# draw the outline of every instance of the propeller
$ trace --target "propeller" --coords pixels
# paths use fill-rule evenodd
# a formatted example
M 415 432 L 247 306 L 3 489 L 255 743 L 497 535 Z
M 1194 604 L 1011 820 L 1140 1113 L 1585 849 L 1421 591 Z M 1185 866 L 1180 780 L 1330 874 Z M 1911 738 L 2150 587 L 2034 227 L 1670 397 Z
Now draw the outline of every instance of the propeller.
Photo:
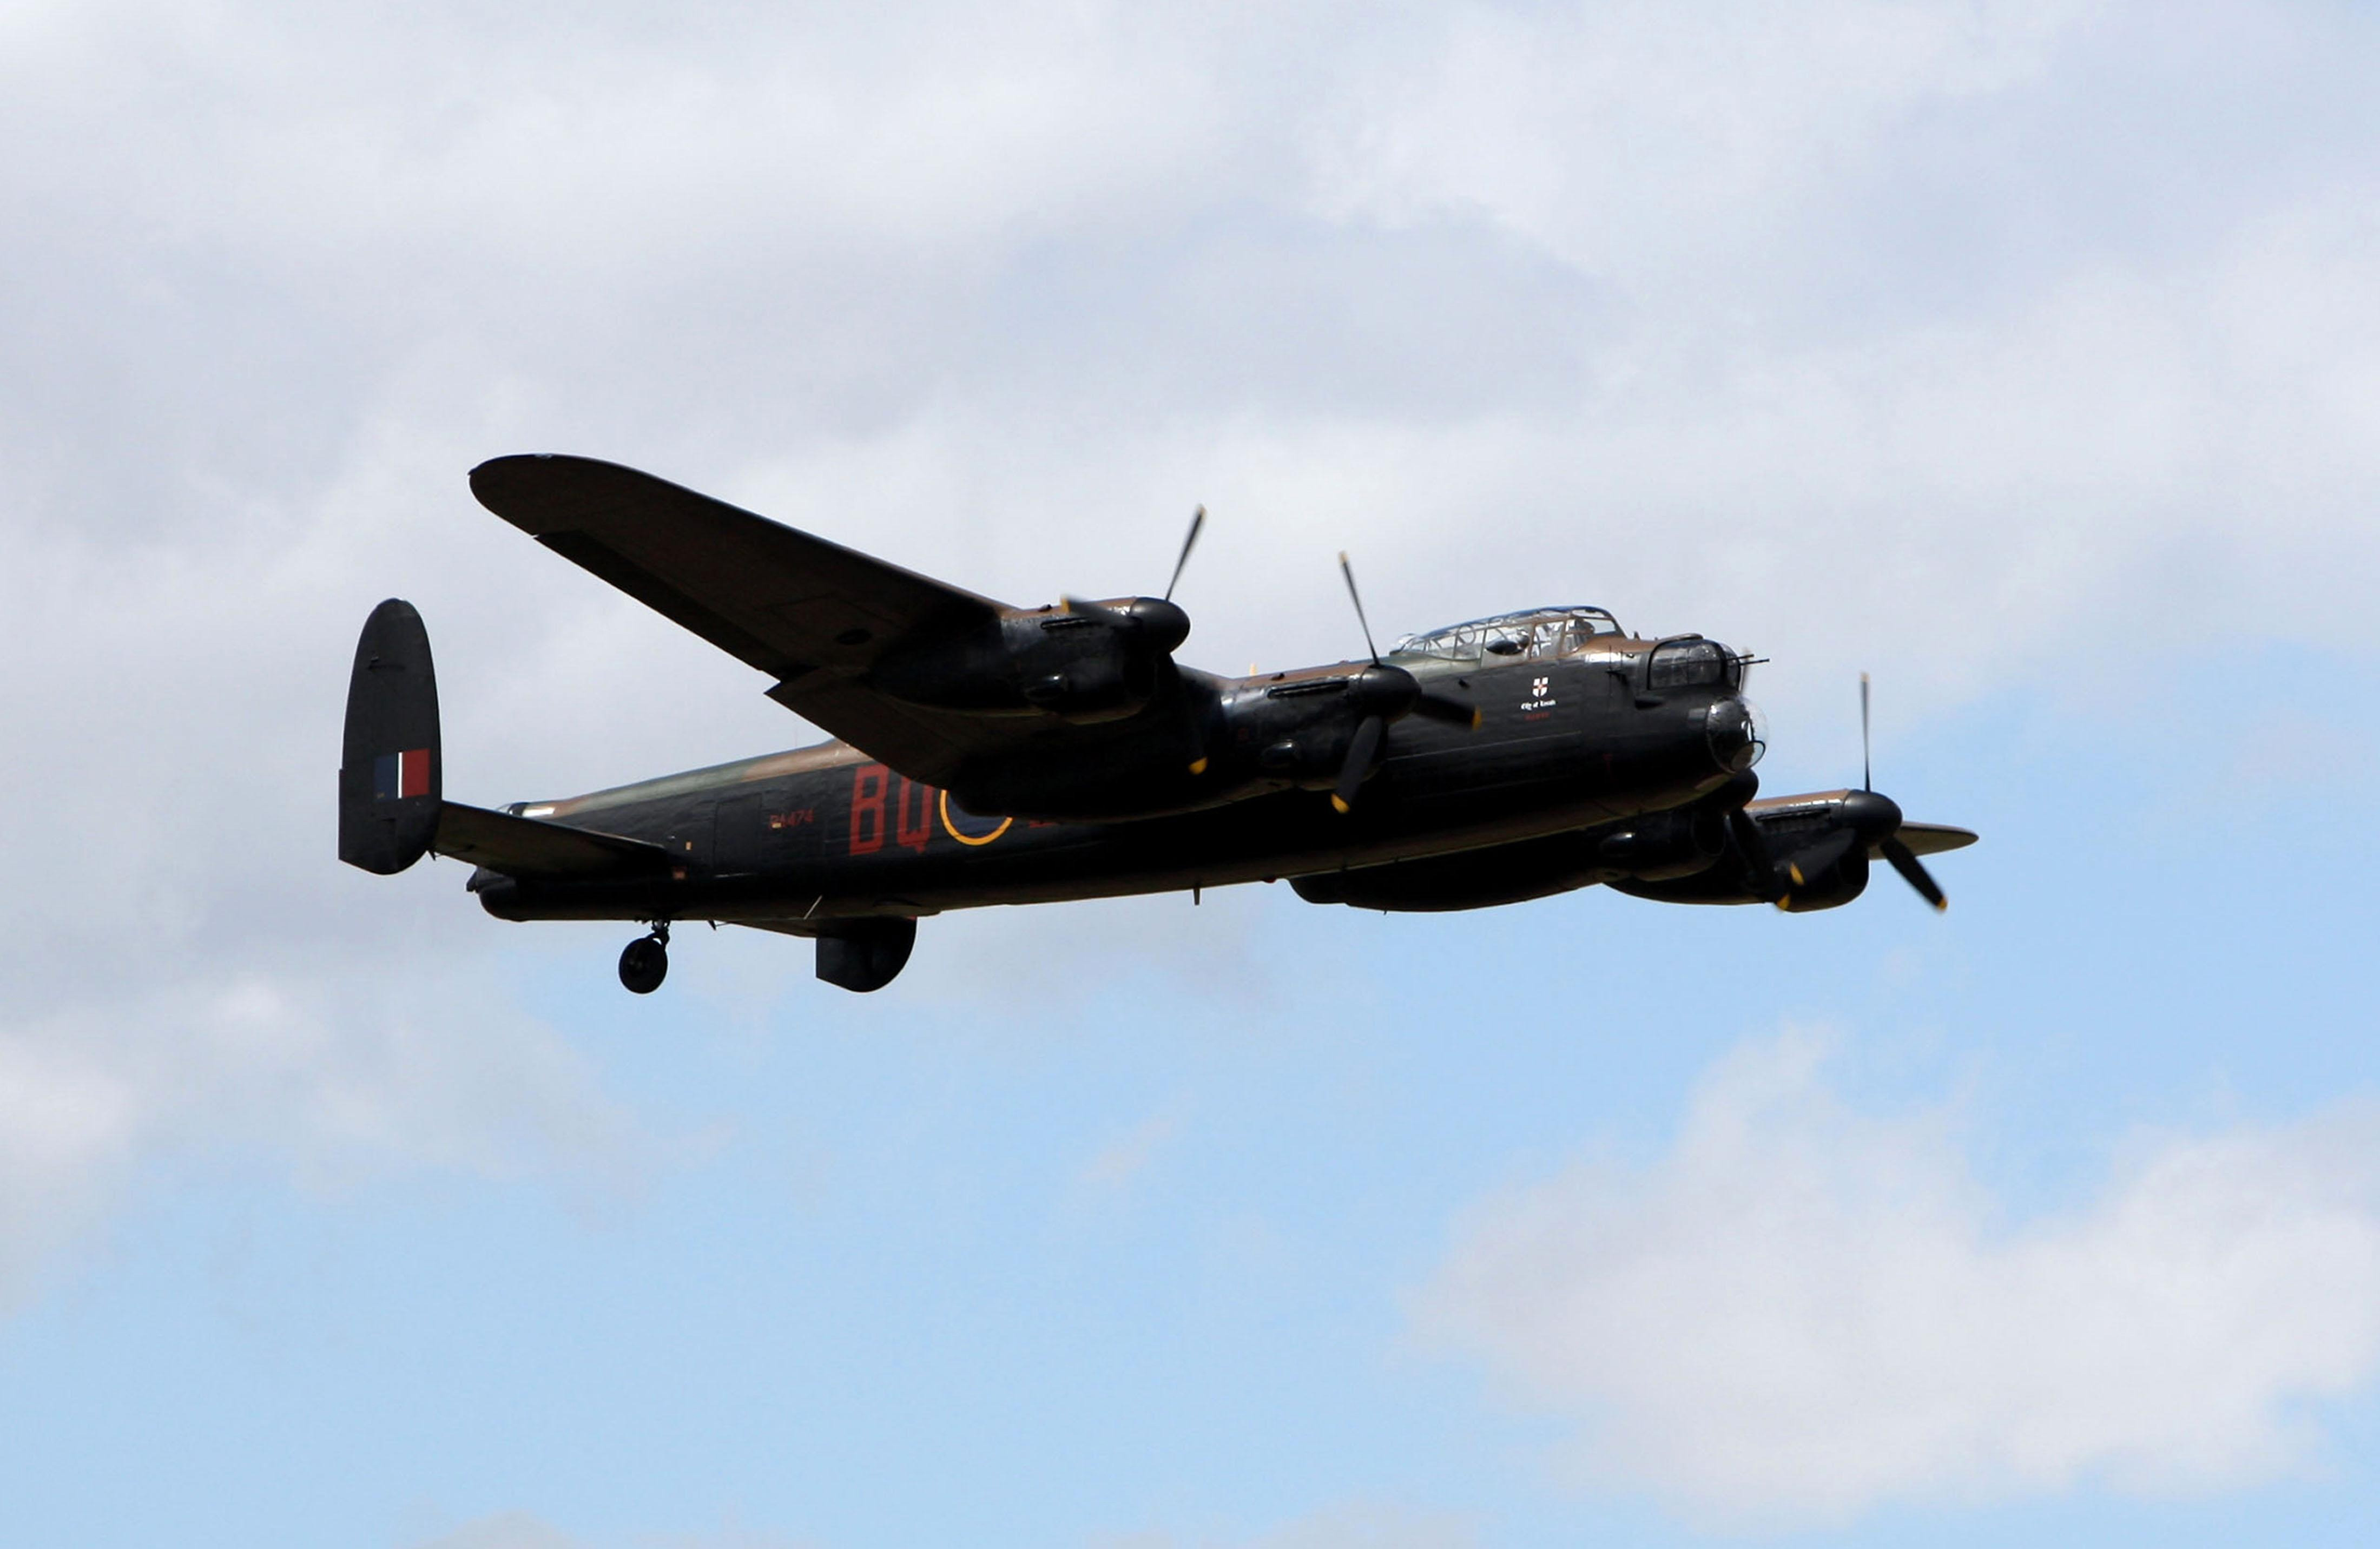
M 1796 853 L 1786 864 L 1786 876 L 1794 888 L 1806 887 L 1811 877 L 1823 875 L 1845 857 L 1860 837 L 1851 829 L 1839 829 L 1813 845 Z
M 1730 833 L 1743 858 L 1758 896 L 1772 902 L 1777 891 L 1774 881 L 1779 872 L 1760 825 L 1739 805 L 1729 809 L 1727 818 Z
M 1883 855 L 1895 871 L 1937 912 L 1948 910 L 1948 898 L 1899 834 L 1903 817 L 1897 805 L 1873 792 L 1870 744 L 1870 677 L 1864 671 L 1861 675 L 1861 704 L 1863 744 L 1863 787 L 1858 798 L 1847 798 L 1845 805 L 1854 828 Z M 1864 797 L 1862 813 L 1851 813 L 1847 809 Z M 1889 824 L 1883 821 L 1888 810 Z
M 1863 744 L 1863 792 L 1873 792 L 1871 744 L 1871 684 L 1869 672 L 1863 671 L 1860 676 L 1860 699 Z
M 1385 734 L 1386 720 L 1378 713 L 1366 717 L 1358 725 L 1332 793 L 1332 805 L 1342 814 L 1352 811 L 1352 803 L 1376 756 Z
M 1196 506 L 1165 594 L 1160 599 L 1135 598 L 1123 610 L 1101 602 L 1064 594 L 1060 600 L 1065 611 L 1098 620 L 1120 634 L 1166 654 L 1179 647 L 1191 630 L 1187 613 L 1171 599 L 1206 522 L 1205 507 Z
M 1186 639 L 1192 626 L 1186 611 L 1171 600 L 1206 522 L 1205 506 L 1196 505 L 1162 598 L 1135 597 L 1121 608 L 1068 594 L 1060 599 L 1063 611 L 1099 623 L 1124 654 L 1127 684 L 1136 680 L 1144 696 L 1154 693 L 1164 671 L 1170 670 L 1170 657 Z M 1205 774 L 1209 765 L 1197 716 L 1190 713 L 1185 721 L 1184 737 L 1188 772 L 1193 778 Z
M 1195 508 L 1194 514 L 1167 588 L 1161 599 L 1170 601 L 1172 592 L 1176 587 L 1205 524 L 1207 514 L 1202 502 Z
M 1878 848 L 1888 863 L 1937 912 L 1947 911 L 1948 898 L 1906 843 L 1895 834 L 1881 841 Z
M 1380 664 L 1380 659 L 1372 636 L 1369 633 L 1367 621 L 1347 552 L 1342 550 L 1337 557 L 1366 644 L 1367 651 L 1374 664 Z
M 1338 560 L 1366 641 L 1371 663 L 1348 682 L 1346 696 L 1363 712 L 1331 794 L 1333 808 L 1343 814 L 1351 811 L 1354 796 L 1377 757 L 1388 725 L 1410 713 L 1474 730 L 1480 723 L 1480 711 L 1469 702 L 1427 689 L 1406 670 L 1383 662 L 1373 639 L 1348 555 L 1342 551 Z
M 1947 909 L 1947 897 L 1899 834 L 1905 817 L 1898 804 L 1873 790 L 1871 685 L 1868 674 L 1861 675 L 1863 784 L 1840 799 L 1828 831 L 1813 842 L 1779 858 L 1758 822 L 1740 805 L 1728 814 L 1730 833 L 1743 860 L 1755 895 L 1788 908 L 1795 893 L 1845 861 L 1855 851 L 1878 853 L 1937 911 Z

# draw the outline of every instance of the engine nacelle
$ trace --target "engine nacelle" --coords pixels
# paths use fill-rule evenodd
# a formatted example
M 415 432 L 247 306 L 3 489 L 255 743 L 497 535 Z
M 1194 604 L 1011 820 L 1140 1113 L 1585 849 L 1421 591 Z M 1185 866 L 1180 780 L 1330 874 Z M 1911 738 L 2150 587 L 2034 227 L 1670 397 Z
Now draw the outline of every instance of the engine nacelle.
M 1613 829 L 1599 830 L 1595 853 L 1613 871 L 1638 880 L 1666 880 L 1694 875 L 1710 867 L 1727 850 L 1727 814 L 1710 805 L 1650 813 Z
M 1077 722 L 1096 722 L 1130 714 L 1146 705 L 1154 689 L 1154 662 L 1147 651 L 1133 651 L 1118 635 L 1094 621 L 1075 615 L 1062 615 L 1048 623 L 1065 628 L 1029 641 L 1014 657 L 1014 669 L 1017 694 L 1030 708 Z
M 1744 813 L 1760 829 L 1761 842 L 1753 854 L 1727 838 L 1724 852 L 1694 869 L 1636 874 L 1609 879 L 1615 891 L 1667 902 L 1740 905 L 1767 902 L 1793 913 L 1814 912 L 1846 905 L 1863 894 L 1869 878 L 1869 859 L 1860 826 L 1865 793 L 1844 792 L 1750 805 Z
M 972 714 L 1001 715 L 1051 714 L 1077 723 L 1095 723 L 1131 716 L 1148 705 L 1172 670 L 1171 652 L 1187 637 L 1187 613 L 1168 600 L 1147 598 L 1008 614 L 995 626 L 956 640 L 942 638 L 925 647 L 890 653 L 872 667 L 867 681 L 881 693 L 921 706 Z

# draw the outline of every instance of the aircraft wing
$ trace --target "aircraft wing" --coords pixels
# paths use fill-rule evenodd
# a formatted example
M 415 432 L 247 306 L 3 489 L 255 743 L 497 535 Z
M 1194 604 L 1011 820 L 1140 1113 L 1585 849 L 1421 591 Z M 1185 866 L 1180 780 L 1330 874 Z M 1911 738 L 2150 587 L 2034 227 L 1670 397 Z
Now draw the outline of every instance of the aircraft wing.
M 1978 835 L 1973 831 L 1952 826 L 1903 821 L 1898 831 L 1898 836 L 1913 854 L 1922 856 L 1963 848 L 1978 841 Z
M 783 681 L 823 668 L 861 672 L 888 648 L 939 635 L 957 635 L 998 620 L 1000 604 L 625 466 L 558 454 L 497 457 L 471 470 L 472 492 L 487 508 L 552 549 L 742 660 Z
M 1082 726 L 1040 712 L 989 717 L 923 706 L 877 691 L 866 678 L 884 653 L 958 641 L 997 626 L 1004 606 L 625 466 L 583 457 L 535 454 L 495 458 L 471 471 L 471 490 L 484 506 L 548 547 L 775 679 L 770 697 L 913 780 L 948 787 L 973 758 L 1079 759 L 1132 741 L 1145 730 L 1136 720 Z
M 431 851 L 515 877 L 585 880 L 609 876 L 625 877 L 665 875 L 673 863 L 669 852 L 649 842 L 449 802 L 441 804 Z

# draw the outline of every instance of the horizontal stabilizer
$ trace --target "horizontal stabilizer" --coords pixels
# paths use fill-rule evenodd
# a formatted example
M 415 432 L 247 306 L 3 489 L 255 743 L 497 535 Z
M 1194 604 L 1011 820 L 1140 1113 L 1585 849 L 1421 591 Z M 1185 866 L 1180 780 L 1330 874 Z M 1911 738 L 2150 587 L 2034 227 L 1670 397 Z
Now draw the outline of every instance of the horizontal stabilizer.
M 673 863 L 669 851 L 649 842 L 454 803 L 443 803 L 430 849 L 439 854 L 466 861 L 512 877 L 584 880 L 610 877 L 629 877 L 667 874 Z

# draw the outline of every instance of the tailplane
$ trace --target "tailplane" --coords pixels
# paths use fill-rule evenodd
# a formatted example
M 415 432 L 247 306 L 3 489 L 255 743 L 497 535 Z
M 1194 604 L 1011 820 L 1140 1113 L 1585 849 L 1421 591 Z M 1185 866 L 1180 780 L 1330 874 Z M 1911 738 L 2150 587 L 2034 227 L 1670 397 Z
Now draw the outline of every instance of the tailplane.
M 389 875 L 406 870 L 430 848 L 437 833 L 442 800 L 442 760 L 436 686 L 429 641 L 419 615 L 409 603 L 393 598 L 377 606 L 365 623 L 355 656 L 346 707 L 338 797 L 338 855 L 341 860 L 375 874 Z

